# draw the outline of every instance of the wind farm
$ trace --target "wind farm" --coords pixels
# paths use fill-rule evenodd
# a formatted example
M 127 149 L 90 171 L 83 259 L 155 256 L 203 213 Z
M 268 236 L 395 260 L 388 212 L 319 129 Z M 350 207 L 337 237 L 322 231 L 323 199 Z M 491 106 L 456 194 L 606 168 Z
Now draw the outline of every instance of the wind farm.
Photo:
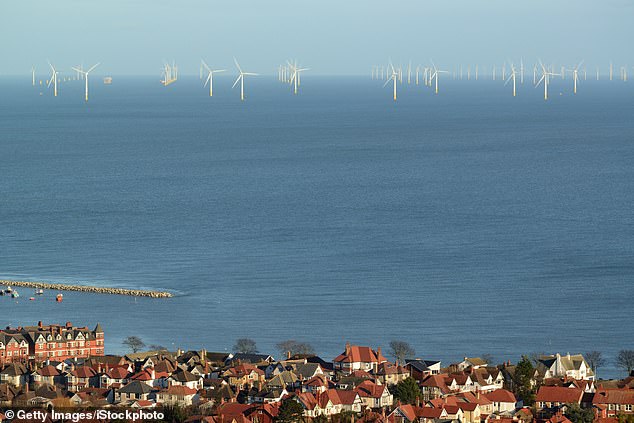
M 588 80 L 586 62 L 583 58 L 573 67 L 553 63 L 545 64 L 538 58 L 527 67 L 533 69 L 532 84 L 525 84 L 525 58 L 521 57 L 517 68 L 512 60 L 504 60 L 501 65 L 488 65 L 481 63 L 458 65 L 451 70 L 438 68 L 433 60 L 415 62 L 409 59 L 406 66 L 397 65 L 390 59 L 384 64 L 377 63 L 370 66 L 370 80 L 382 82 L 383 87 L 390 85 L 392 93 L 391 100 L 396 103 L 401 91 L 424 94 L 426 90 L 436 95 L 442 95 L 441 84 L 454 95 L 459 95 L 467 84 L 487 86 L 499 83 L 501 87 L 511 86 L 510 95 L 514 97 L 529 95 L 531 89 L 543 89 L 543 100 L 552 100 L 551 90 L 554 82 L 562 81 L 557 87 L 559 96 L 577 95 L 580 82 Z M 245 81 L 251 77 L 262 76 L 267 79 L 274 74 L 278 82 L 290 87 L 290 92 L 294 95 L 300 95 L 302 88 L 302 76 L 312 68 L 300 65 L 298 59 L 288 59 L 283 61 L 274 72 L 266 71 L 260 73 L 243 71 L 237 59 L 233 58 L 235 69 L 235 79 L 232 85 L 227 85 L 226 79 L 215 80 L 223 74 L 228 72 L 226 68 L 211 67 L 205 60 L 200 60 L 198 76 L 209 97 L 214 97 L 214 90 L 240 87 L 239 100 L 246 100 Z M 101 63 L 96 64 L 86 70 L 82 64 L 69 67 L 75 74 L 70 76 L 60 76 L 60 72 L 52 63 L 47 62 L 51 72 L 44 82 L 54 98 L 60 94 L 60 85 L 80 81 L 84 86 L 84 101 L 89 102 L 89 77 Z M 614 77 L 614 61 L 602 65 L 595 65 L 597 82 L 628 83 L 627 65 L 618 65 L 618 78 Z M 166 87 L 178 82 L 180 75 L 179 67 L 173 62 L 164 62 L 159 85 Z M 30 68 L 30 82 L 33 87 L 37 86 L 38 77 L 35 64 Z M 105 84 L 112 84 L 111 72 L 103 79 Z M 564 85 L 567 73 L 571 76 L 569 86 Z M 348 76 L 347 78 L 365 79 L 362 76 Z M 489 73 L 483 73 L 481 69 L 490 69 Z M 319 74 L 312 76 L 311 72 L 311 78 L 319 78 Z M 309 91 L 303 95 L 311 95 Z M 41 78 L 38 85 L 42 85 Z M 215 59 L 214 62 L 223 62 Z

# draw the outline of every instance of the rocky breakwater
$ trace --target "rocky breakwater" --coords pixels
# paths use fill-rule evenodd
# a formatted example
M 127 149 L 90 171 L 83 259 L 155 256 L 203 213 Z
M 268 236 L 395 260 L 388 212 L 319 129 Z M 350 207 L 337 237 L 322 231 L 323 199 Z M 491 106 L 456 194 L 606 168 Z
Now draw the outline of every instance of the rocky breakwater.
M 141 290 L 121 288 L 103 287 L 80 285 L 75 285 L 55 283 L 20 281 L 0 280 L 0 284 L 13 287 L 23 287 L 37 289 L 64 291 L 73 291 L 89 293 L 116 295 L 121 295 L 156 298 L 168 298 L 174 296 L 169 292 L 163 291 Z

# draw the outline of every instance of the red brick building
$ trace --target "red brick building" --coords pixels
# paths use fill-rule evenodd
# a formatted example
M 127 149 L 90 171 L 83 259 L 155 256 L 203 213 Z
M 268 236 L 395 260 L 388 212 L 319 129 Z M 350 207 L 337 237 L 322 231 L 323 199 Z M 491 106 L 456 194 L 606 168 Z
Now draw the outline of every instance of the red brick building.
M 99 323 L 93 331 L 85 327 L 74 327 L 69 321 L 64 325 L 49 325 L 45 326 L 39 321 L 37 326 L 30 326 L 14 328 L 8 327 L 4 330 L 0 330 L 0 364 L 12 362 L 24 362 L 29 360 L 42 361 L 49 360 L 61 361 L 71 358 L 86 358 L 92 356 L 104 356 L 104 333 Z

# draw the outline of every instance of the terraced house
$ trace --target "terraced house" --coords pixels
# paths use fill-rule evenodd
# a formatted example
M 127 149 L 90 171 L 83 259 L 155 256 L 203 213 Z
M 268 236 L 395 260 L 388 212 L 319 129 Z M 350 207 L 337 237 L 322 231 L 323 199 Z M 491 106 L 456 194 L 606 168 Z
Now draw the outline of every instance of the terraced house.
M 8 327 L 0 332 L 0 364 L 19 361 L 24 362 L 30 359 L 38 361 L 44 361 L 48 359 L 61 361 L 71 358 L 86 358 L 92 356 L 104 356 L 104 331 L 98 323 L 93 331 L 85 327 L 74 327 L 69 321 L 64 325 L 57 325 L 53 324 L 44 326 L 40 320 L 37 326 L 31 326 L 12 328 Z

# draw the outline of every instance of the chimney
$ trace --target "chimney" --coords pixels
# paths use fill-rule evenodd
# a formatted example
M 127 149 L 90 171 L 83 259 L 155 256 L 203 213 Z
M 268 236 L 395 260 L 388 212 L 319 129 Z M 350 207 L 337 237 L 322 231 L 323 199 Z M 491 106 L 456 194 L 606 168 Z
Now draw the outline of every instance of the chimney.
M 346 342 L 345 353 L 346 356 L 350 355 L 351 347 L 349 342 Z
M 42 321 L 38 321 L 38 328 L 40 329 L 44 328 L 43 327 Z
M 377 358 L 382 355 L 381 353 L 381 349 L 380 345 L 377 349 Z
M 287 360 L 290 360 L 291 356 L 291 351 L 289 350 L 286 355 L 287 356 Z
M 72 327 L 71 321 L 70 323 L 69 321 L 65 323 L 67 324 L 65 325 L 67 329 L 73 328 Z

